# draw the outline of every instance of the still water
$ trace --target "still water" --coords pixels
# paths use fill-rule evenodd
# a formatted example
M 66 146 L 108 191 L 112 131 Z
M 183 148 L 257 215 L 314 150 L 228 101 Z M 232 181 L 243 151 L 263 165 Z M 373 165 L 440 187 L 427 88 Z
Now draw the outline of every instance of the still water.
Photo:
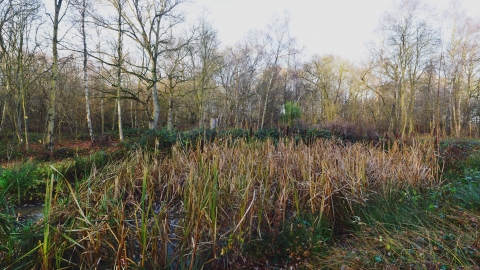
M 35 205 L 28 205 L 20 207 L 15 207 L 14 209 L 15 215 L 18 221 L 23 221 L 30 220 L 34 221 L 39 219 L 44 216 L 43 215 L 44 206 L 42 204 L 39 204 Z

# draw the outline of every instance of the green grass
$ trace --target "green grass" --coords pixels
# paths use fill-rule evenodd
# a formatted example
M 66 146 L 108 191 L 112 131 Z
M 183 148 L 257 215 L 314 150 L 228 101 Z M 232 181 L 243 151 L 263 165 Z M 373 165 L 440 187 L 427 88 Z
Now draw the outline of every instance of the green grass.
M 19 204 L 34 200 L 40 197 L 42 192 L 37 192 L 44 189 L 44 184 L 42 180 L 42 176 L 37 169 L 37 164 L 31 161 L 27 161 L 19 164 L 15 164 L 12 168 L 0 168 L 0 191 L 4 197 L 9 197 L 11 204 Z
M 415 195 L 402 193 L 398 195 L 404 200 L 389 201 L 382 198 L 359 210 L 358 214 L 352 222 L 351 235 L 335 245 L 325 257 L 321 258 L 322 263 L 328 262 L 334 270 L 343 266 L 352 269 L 382 269 L 395 268 L 402 269 L 414 267 L 418 269 L 471 269 L 480 263 L 478 227 L 479 208 L 467 208 L 462 205 L 478 204 L 480 200 L 480 188 L 462 183 L 455 183 L 456 188 L 453 195 L 449 195 L 445 198 L 420 193 L 419 198 Z

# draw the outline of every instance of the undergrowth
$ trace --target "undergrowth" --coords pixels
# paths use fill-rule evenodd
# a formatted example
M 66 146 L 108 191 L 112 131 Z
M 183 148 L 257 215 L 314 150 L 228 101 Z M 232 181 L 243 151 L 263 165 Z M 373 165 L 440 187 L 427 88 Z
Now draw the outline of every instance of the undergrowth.
M 0 239 L 0 262 L 11 268 L 89 268 L 254 269 L 473 269 L 480 264 L 480 242 L 478 231 L 480 196 L 480 170 L 474 145 L 458 164 L 445 164 L 450 145 L 444 144 L 441 153 L 437 153 L 433 143 L 427 140 L 409 145 L 393 143 L 385 147 L 368 144 L 351 144 L 336 140 L 311 140 L 306 144 L 296 138 L 251 140 L 248 133 L 238 131 L 238 139 L 224 139 L 218 134 L 209 141 L 189 140 L 190 146 L 178 141 L 172 142 L 170 152 L 143 151 L 141 147 L 131 150 L 126 158 L 113 160 L 100 170 L 93 170 L 72 182 L 65 178 L 65 169 L 51 167 L 45 198 L 45 218 L 27 227 L 28 233 L 13 235 L 8 215 L 0 216 L 0 229 L 7 232 L 8 237 Z M 449 178 L 441 177 L 442 167 L 447 169 Z M 154 147 L 160 144 L 155 132 Z

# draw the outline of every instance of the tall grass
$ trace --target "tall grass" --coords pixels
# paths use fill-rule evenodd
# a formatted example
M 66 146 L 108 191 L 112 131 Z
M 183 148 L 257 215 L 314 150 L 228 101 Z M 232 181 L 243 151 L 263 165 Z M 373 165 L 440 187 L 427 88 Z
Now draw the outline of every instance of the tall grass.
M 318 263 L 329 265 L 330 269 L 472 269 L 478 269 L 480 262 L 478 221 L 479 209 L 467 211 L 459 203 L 458 198 L 441 206 L 421 205 L 425 202 L 437 203 L 435 197 L 431 195 L 427 198 L 418 199 L 417 195 L 408 194 L 401 192 L 405 195 L 394 204 L 390 203 L 383 198 L 359 210 L 355 222 L 357 227 L 351 236 L 343 239 L 341 244 L 331 246 L 328 255 L 317 257 Z M 455 191 L 455 196 L 463 197 L 473 191 L 477 194 L 468 203 L 479 203 L 480 189 L 478 185 L 472 189 L 462 184 L 459 190 Z
M 191 150 L 176 144 L 167 157 L 136 151 L 124 160 L 113 163 L 83 182 L 74 190 L 70 187 L 56 192 L 54 200 L 56 204 L 49 216 L 48 224 L 57 224 L 55 230 L 48 231 L 51 250 L 62 246 L 62 260 L 57 267 L 104 268 L 120 268 L 124 267 L 197 269 L 204 265 L 231 268 L 246 255 L 262 260 L 271 256 L 298 257 L 307 256 L 311 251 L 319 252 L 335 230 L 358 215 L 358 206 L 363 206 L 376 197 L 388 197 L 392 190 L 433 187 L 440 184 L 433 146 L 427 143 L 401 147 L 395 144 L 388 149 L 361 144 L 344 144 L 338 141 L 317 141 L 309 145 L 287 141 L 249 142 L 240 140 L 233 142 L 216 142 Z M 48 263 L 48 258 L 43 258 L 44 263 Z
M 51 243 L 50 224 L 50 217 L 52 206 L 52 202 L 54 185 L 54 174 L 52 174 L 50 180 L 46 186 L 46 190 L 44 208 L 44 233 L 43 235 L 44 237 L 41 250 L 42 256 L 42 269 L 50 269 L 50 259 L 51 261 L 50 254 Z

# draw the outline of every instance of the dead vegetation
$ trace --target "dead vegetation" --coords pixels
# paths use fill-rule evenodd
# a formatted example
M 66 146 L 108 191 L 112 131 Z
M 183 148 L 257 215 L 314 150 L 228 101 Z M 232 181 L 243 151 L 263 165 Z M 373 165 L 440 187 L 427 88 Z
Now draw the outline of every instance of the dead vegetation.
M 245 259 L 267 263 L 270 256 L 286 257 L 274 264 L 280 266 L 296 262 L 296 257 L 302 258 L 322 249 L 341 224 L 355 216 L 358 206 L 363 206 L 378 196 L 387 196 L 390 191 L 411 188 L 427 188 L 439 185 L 439 172 L 431 144 L 424 143 L 402 148 L 394 143 L 388 150 L 363 144 L 347 144 L 332 140 L 319 140 L 310 145 L 286 141 L 275 144 L 270 141 L 249 143 L 241 141 L 206 144 L 202 151 L 185 149 L 178 145 L 173 147 L 169 156 L 161 156 L 139 152 L 134 153 L 128 158 L 106 167 L 102 172 L 96 173 L 79 185 L 76 191 L 69 189 L 66 180 L 58 183 L 50 224 L 58 224 L 57 229 L 51 232 L 53 241 L 49 258 L 69 256 L 58 265 L 91 268 L 98 264 L 104 267 L 174 267 L 196 268 L 205 264 L 217 267 L 232 268 L 242 266 Z M 307 241 L 300 256 L 292 250 L 298 250 L 286 240 L 294 234 L 293 224 L 320 235 L 318 241 Z M 298 220 L 309 220 L 308 226 Z M 53 250 L 62 251 L 61 255 Z

